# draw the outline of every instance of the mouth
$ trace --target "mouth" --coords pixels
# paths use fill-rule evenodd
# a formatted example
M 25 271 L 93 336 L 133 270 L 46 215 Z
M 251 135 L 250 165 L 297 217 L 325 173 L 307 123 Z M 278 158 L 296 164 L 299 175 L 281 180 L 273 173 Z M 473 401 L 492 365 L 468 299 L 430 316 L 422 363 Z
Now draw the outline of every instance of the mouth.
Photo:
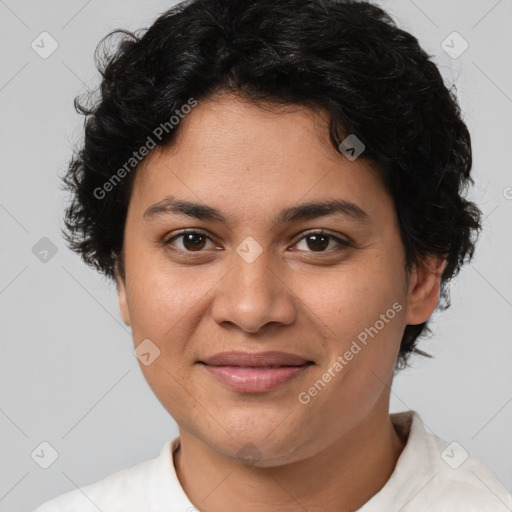
M 261 393 L 275 388 L 291 381 L 316 363 L 296 355 L 280 352 L 251 353 L 237 352 L 220 353 L 197 363 L 219 382 L 231 390 L 243 393 Z
M 276 351 L 272 351 L 253 353 L 238 351 L 231 351 L 216 354 L 198 362 L 212 366 L 227 366 L 250 367 L 262 367 L 269 368 L 285 366 L 300 366 L 314 362 L 296 354 Z

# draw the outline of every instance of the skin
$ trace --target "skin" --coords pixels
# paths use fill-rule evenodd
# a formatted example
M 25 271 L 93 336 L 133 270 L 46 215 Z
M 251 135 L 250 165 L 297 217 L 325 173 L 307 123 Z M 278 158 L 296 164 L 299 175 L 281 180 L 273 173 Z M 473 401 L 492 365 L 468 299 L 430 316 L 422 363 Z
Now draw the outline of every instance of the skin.
M 139 366 L 157 398 L 178 423 L 181 445 L 173 460 L 180 482 L 195 507 L 206 512 L 245 510 L 252 511 L 352 511 L 362 506 L 382 488 L 391 475 L 405 442 L 396 432 L 389 417 L 389 394 L 404 326 L 425 322 L 436 308 L 444 260 L 432 255 L 406 275 L 403 248 L 394 203 L 372 165 L 361 157 L 351 162 L 328 141 L 327 114 L 300 107 L 269 111 L 227 94 L 199 103 L 181 122 L 173 146 L 154 150 L 137 170 L 126 221 L 123 253 L 125 274 L 117 280 L 120 309 L 124 320 L 132 329 L 135 347 L 148 337 L 161 351 L 152 364 Z M 231 391 L 212 377 L 197 361 L 226 350 L 262 351 L 277 350 L 294 353 L 316 362 L 298 377 L 267 392 L 252 395 Z M 281 210 L 303 202 L 343 199 L 355 203 L 369 215 L 366 224 L 344 216 L 324 216 L 273 227 L 273 220 Z M 307 390 L 347 351 L 359 334 L 378 320 L 396 302 L 403 307 L 307 405 L 298 400 L 299 393 Z M 169 213 L 144 218 L 146 209 L 168 196 L 216 207 L 231 221 L 227 224 Z M 256 240 L 263 252 L 249 264 L 235 250 L 248 236 Z M 305 235 L 321 229 L 353 244 L 345 248 L 328 236 L 322 248 Z M 171 238 L 184 228 L 196 228 L 201 235 L 188 244 L 185 237 Z M 238 453 L 252 449 L 256 459 L 246 462 Z

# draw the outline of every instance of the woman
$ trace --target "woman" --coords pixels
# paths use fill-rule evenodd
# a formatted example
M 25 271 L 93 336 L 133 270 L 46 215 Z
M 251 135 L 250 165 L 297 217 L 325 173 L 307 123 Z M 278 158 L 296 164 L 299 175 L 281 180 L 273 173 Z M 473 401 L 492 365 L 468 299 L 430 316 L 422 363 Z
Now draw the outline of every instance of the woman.
M 498 511 L 512 508 L 512 499 L 495 476 L 456 442 L 450 444 L 427 432 L 416 411 L 389 415 L 390 388 L 395 371 L 405 366 L 434 310 L 447 299 L 447 283 L 472 257 L 482 212 L 459 193 L 471 181 L 471 141 L 454 96 L 444 85 L 438 70 L 412 35 L 399 29 L 382 9 L 365 2 L 292 0 L 273 1 L 195 0 L 168 10 L 141 36 L 123 32 L 122 44 L 103 62 L 101 97 L 91 109 L 80 107 L 87 118 L 84 144 L 71 163 L 64 181 L 74 197 L 66 215 L 66 241 L 85 261 L 116 281 L 122 318 L 132 329 L 136 355 L 149 386 L 179 426 L 179 436 L 167 442 L 158 457 L 44 503 L 36 512 L 65 511 L 295 511 Z

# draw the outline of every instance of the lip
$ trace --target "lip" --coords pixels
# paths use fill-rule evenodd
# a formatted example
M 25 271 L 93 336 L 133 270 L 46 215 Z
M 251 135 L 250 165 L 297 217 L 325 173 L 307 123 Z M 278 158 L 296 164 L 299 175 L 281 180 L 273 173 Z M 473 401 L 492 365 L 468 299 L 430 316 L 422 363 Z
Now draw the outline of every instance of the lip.
M 206 370 L 214 377 L 233 390 L 242 393 L 259 393 L 268 391 L 280 385 L 290 381 L 309 368 L 309 364 L 297 366 L 286 366 L 273 368 L 253 367 L 225 366 L 215 366 L 203 365 Z
M 199 361 L 210 366 L 228 366 L 251 367 L 264 367 L 269 368 L 283 366 L 300 366 L 314 362 L 298 355 L 284 352 L 274 351 L 261 352 L 257 353 L 252 353 L 240 351 L 231 351 L 216 354 L 203 360 Z
M 232 390 L 244 393 L 259 393 L 267 391 L 292 380 L 309 368 L 314 362 L 294 354 L 273 351 L 256 353 L 238 352 L 227 352 L 218 354 L 199 362 L 212 376 Z

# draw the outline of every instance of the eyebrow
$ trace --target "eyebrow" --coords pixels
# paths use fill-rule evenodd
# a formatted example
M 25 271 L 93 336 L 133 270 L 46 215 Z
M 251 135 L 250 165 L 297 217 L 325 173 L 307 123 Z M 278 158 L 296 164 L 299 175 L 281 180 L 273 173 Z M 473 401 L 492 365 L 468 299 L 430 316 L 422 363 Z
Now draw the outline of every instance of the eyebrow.
M 282 224 L 295 222 L 301 220 L 307 220 L 330 215 L 338 215 L 364 224 L 368 224 L 370 220 L 369 214 L 356 204 L 347 200 L 337 199 L 325 201 L 304 203 L 283 209 L 274 220 L 273 225 L 277 226 Z M 228 218 L 217 209 L 207 205 L 176 199 L 172 196 L 166 196 L 165 198 L 149 207 L 145 212 L 143 217 L 148 220 L 152 220 L 163 215 L 173 214 L 182 215 L 201 220 L 214 221 L 224 224 L 229 224 Z

